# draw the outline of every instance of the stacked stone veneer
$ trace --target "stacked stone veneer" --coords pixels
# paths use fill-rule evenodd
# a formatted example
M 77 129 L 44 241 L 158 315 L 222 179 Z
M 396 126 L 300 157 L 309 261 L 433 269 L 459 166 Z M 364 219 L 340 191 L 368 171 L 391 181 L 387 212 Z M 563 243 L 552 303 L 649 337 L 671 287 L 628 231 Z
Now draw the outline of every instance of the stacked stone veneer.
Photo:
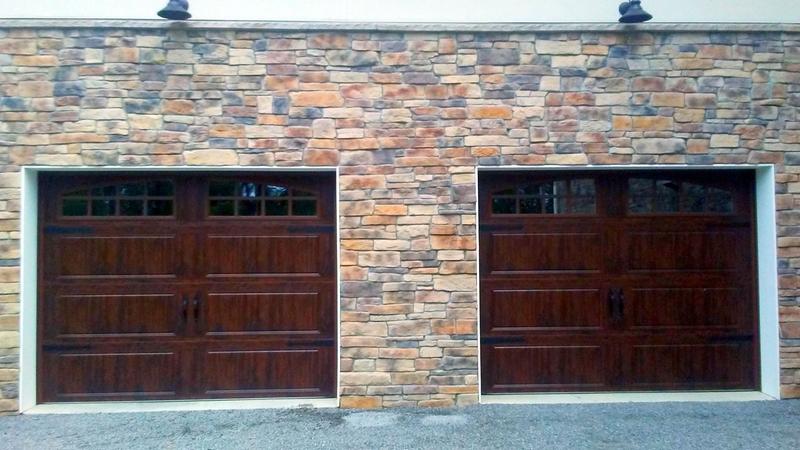
M 601 32 L 479 33 L 306 32 L 84 28 L 64 29 L 10 29 L 0 29 L 0 411 L 17 409 L 19 353 L 20 168 L 30 165 L 55 166 L 340 166 L 341 288 L 341 405 L 348 407 L 469 405 L 477 401 L 478 385 L 476 209 L 476 166 L 624 164 L 774 164 L 776 169 L 783 396 L 800 397 L 800 63 L 800 33 Z

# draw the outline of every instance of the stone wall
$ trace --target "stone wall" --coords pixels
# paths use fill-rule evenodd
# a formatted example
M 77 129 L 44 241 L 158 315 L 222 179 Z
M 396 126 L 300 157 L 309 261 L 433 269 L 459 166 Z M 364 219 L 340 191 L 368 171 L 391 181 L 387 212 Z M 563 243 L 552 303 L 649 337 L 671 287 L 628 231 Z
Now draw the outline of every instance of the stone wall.
M 0 30 L 0 411 L 18 407 L 20 169 L 24 166 L 162 166 L 187 165 L 262 166 L 339 166 L 341 170 L 341 394 L 344 407 L 469 405 L 478 401 L 475 166 L 623 164 L 775 164 L 777 176 L 783 396 L 800 397 L 800 60 L 800 34 L 785 32 L 688 33 L 647 31 L 490 33 L 309 32 L 84 28 L 17 29 Z

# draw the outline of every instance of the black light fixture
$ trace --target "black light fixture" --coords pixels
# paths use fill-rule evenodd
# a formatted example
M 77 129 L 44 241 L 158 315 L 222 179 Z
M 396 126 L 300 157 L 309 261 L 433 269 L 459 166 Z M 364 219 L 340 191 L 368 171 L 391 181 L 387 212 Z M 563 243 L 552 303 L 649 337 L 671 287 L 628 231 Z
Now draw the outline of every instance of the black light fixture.
M 169 0 L 169 2 L 165 8 L 158 12 L 158 16 L 171 20 L 186 20 L 192 17 L 189 11 L 189 4 L 188 0 Z
M 648 21 L 652 19 L 652 15 L 643 10 L 640 0 L 629 0 L 631 1 L 623 2 L 619 7 L 619 11 L 621 15 L 619 22 L 624 23 L 640 23 Z

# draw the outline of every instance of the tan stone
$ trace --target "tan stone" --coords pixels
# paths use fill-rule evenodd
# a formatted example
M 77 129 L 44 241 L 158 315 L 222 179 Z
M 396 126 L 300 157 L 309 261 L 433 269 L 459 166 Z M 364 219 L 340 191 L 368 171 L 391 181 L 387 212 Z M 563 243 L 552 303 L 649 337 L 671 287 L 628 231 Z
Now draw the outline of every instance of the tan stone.
M 293 106 L 331 107 L 342 106 L 344 101 L 340 93 L 336 92 L 331 92 L 317 91 L 315 92 L 299 92 L 290 94 L 291 99 Z
M 188 151 L 183 154 L 187 165 L 205 165 L 212 166 L 233 165 L 237 164 L 238 160 L 237 153 L 233 150 L 198 150 Z
M 481 119 L 511 119 L 512 115 L 512 111 L 510 107 L 506 106 L 478 106 L 466 108 L 470 117 Z

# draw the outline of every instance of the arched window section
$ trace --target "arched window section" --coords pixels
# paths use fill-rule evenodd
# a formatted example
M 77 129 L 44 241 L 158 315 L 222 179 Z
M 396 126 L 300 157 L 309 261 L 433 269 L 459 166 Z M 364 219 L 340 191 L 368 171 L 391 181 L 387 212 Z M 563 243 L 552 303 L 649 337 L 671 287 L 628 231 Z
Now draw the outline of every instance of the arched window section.
M 173 180 L 150 180 L 98 185 L 80 188 L 64 193 L 61 197 L 61 216 L 66 217 L 94 217 L 119 218 L 132 217 L 162 217 L 174 215 L 175 189 Z
M 734 212 L 734 199 L 731 191 L 718 186 L 707 184 L 694 180 L 690 181 L 664 178 L 629 178 L 628 183 L 628 212 L 634 214 L 695 213 L 728 214 Z
M 590 178 L 582 178 L 580 179 L 568 179 L 540 181 L 525 183 L 494 192 L 491 196 L 492 215 L 550 215 L 573 214 L 595 214 L 597 207 L 597 200 L 595 180 Z
M 296 216 L 316 216 L 318 209 L 318 195 L 314 192 L 277 183 L 241 181 L 237 180 L 219 179 L 209 181 L 208 196 L 208 215 L 214 217 Z

